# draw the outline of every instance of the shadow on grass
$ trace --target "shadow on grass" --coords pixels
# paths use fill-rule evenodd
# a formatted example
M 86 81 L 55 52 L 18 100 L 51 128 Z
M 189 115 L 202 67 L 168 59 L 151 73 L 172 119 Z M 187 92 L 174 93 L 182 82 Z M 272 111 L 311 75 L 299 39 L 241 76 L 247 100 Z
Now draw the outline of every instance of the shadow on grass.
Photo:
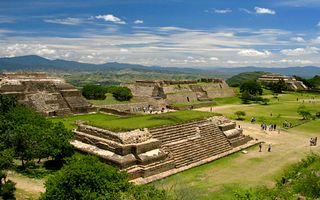
M 22 165 L 16 166 L 15 165 L 14 169 L 17 173 L 21 174 L 30 178 L 35 178 L 40 179 L 45 177 L 61 169 L 65 161 L 61 160 L 48 160 L 43 163 L 38 164 L 38 163 L 33 162 L 29 162 L 24 165 L 26 166 L 20 166 Z

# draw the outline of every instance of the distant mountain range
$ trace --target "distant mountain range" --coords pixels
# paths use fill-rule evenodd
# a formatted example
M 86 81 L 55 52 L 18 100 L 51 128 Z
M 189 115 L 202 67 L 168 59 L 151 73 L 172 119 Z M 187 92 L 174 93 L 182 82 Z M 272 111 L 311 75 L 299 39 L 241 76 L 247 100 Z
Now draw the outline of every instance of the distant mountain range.
M 49 71 L 53 70 L 70 72 L 75 71 L 113 71 L 119 69 L 129 69 L 137 71 L 151 71 L 163 73 L 172 73 L 195 74 L 212 74 L 213 76 L 230 77 L 237 74 L 244 72 L 264 71 L 265 72 L 278 73 L 286 75 L 295 75 L 305 77 L 312 77 L 320 74 L 320 67 L 311 66 L 299 67 L 275 68 L 249 67 L 223 68 L 225 67 L 217 68 L 205 68 L 207 69 L 191 68 L 164 67 L 156 66 L 147 66 L 135 64 L 131 64 L 112 62 L 111 63 L 97 64 L 82 63 L 73 61 L 61 60 L 62 59 L 51 60 L 38 56 L 33 55 L 24 56 L 7 58 L 0 58 L 0 71 L 14 71 L 18 70 L 29 71 Z

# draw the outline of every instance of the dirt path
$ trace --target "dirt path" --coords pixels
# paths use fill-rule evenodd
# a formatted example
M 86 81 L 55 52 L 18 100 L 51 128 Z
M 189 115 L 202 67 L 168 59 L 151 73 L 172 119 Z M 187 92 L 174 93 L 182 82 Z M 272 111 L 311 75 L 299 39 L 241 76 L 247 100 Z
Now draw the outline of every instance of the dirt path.
M 16 188 L 24 194 L 19 194 L 17 199 L 30 199 L 28 198 L 18 197 L 28 194 L 32 194 L 32 196 L 39 196 L 40 194 L 41 193 L 45 191 L 44 184 L 44 180 L 40 179 L 32 179 L 12 171 L 9 171 L 7 175 L 7 179 L 9 179 L 16 183 Z
M 211 110 L 212 107 L 212 112 L 216 112 L 227 109 L 231 108 L 235 108 L 235 110 L 239 108 L 248 107 L 254 106 L 257 104 L 250 104 L 246 105 L 230 105 L 218 106 L 208 107 L 204 107 L 196 109 L 194 110 L 203 111 L 210 112 Z

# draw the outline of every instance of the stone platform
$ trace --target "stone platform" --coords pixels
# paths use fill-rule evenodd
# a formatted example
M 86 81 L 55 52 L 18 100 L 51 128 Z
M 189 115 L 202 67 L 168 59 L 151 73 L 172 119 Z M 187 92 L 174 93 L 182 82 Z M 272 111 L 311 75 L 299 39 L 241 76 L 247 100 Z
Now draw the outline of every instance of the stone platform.
M 128 172 L 131 179 L 139 183 L 149 182 L 183 170 L 195 166 L 209 162 L 219 157 L 227 155 L 245 147 L 252 145 L 252 138 L 244 135 L 242 128 L 237 128 L 235 123 L 223 117 L 218 116 L 203 120 L 168 126 L 157 127 L 148 129 L 131 131 L 129 132 L 117 133 L 83 124 L 79 124 L 75 131 L 75 139 L 72 143 L 76 149 L 87 153 L 96 155 L 102 158 L 108 163 L 116 166 Z
M 58 116 L 71 114 L 76 113 L 86 113 L 91 111 L 95 108 L 92 107 L 75 87 L 67 83 L 63 80 L 58 78 L 54 78 L 48 77 L 46 73 L 40 72 L 36 72 L 32 73 L 0 73 L 0 94 L 10 96 L 16 96 L 20 103 L 32 108 L 41 113 L 48 116 Z

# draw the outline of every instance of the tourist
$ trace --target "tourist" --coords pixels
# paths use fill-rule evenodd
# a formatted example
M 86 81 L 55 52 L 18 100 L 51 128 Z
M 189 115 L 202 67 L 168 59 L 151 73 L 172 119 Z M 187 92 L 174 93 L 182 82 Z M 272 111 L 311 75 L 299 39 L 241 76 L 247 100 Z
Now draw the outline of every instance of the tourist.
M 214 111 L 213 110 L 212 106 L 211 108 L 210 106 L 210 112 Z
M 276 126 L 278 125 L 274 124 L 273 126 L 274 132 L 276 130 Z
M 314 146 L 318 145 L 317 144 L 317 137 L 315 137 L 314 140 Z
M 259 152 L 262 152 L 262 143 L 260 141 L 259 146 Z
M 313 146 L 314 140 L 314 138 L 310 138 L 310 146 Z
M 268 146 L 268 152 L 271 152 L 272 148 L 272 144 L 270 143 Z

